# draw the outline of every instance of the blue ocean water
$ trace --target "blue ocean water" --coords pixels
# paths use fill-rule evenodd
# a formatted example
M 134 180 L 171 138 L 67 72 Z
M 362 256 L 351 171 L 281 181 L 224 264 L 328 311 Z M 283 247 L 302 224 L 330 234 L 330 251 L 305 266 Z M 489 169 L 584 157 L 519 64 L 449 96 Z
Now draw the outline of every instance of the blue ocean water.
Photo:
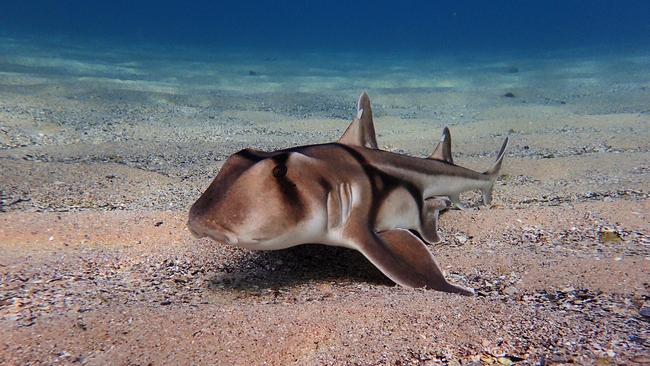
M 647 48 L 650 44 L 650 2 L 643 0 L 613 1 L 609 0 L 489 1 L 344 1 L 340 0 L 216 1 L 151 1 L 115 0 L 111 1 L 51 0 L 5 1 L 1 2 L 0 33 L 13 35 L 24 34 L 35 36 L 60 36 L 75 39 L 105 40 L 125 44 L 141 43 L 209 47 L 247 47 L 259 49 L 398 52 L 403 51 L 426 52 L 459 52 L 475 50 L 480 52 L 557 50 L 580 47 Z

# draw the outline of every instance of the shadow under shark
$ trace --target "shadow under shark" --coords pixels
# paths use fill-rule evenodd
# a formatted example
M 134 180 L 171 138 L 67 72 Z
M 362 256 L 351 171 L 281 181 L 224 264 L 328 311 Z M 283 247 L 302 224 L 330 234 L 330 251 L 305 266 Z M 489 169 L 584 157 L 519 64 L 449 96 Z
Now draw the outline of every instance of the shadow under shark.
M 354 249 L 360 252 L 387 277 L 398 284 L 408 287 L 420 287 L 472 296 L 474 290 L 448 283 L 425 243 L 441 242 L 437 232 L 439 212 L 454 203 L 460 207 L 459 196 L 462 192 L 479 189 L 486 204 L 490 204 L 493 185 L 500 170 L 508 140 L 504 141 L 493 167 L 483 174 L 455 165 L 451 155 L 451 140 L 449 130 L 445 128 L 441 140 L 430 157 L 420 158 L 398 154 L 378 149 L 369 97 L 364 92 L 357 103 L 357 116 L 336 143 L 302 146 L 270 152 L 245 149 L 230 156 L 214 180 L 192 207 L 189 214 L 188 228 L 197 237 L 209 237 L 219 242 L 254 250 L 276 250 L 309 243 L 317 243 Z

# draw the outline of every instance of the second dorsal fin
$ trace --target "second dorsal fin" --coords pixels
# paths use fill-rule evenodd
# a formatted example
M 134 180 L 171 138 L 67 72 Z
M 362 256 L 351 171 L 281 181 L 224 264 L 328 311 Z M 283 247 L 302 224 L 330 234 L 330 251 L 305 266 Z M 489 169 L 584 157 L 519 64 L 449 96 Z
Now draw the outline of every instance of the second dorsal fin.
M 447 162 L 453 165 L 453 159 L 451 151 L 451 137 L 450 132 L 448 127 L 444 127 L 441 139 L 435 147 L 433 152 L 428 158 Z
M 342 135 L 338 142 L 342 144 L 362 146 L 369 148 L 378 149 L 375 132 L 369 96 L 364 91 L 358 99 L 357 108 L 357 115 Z

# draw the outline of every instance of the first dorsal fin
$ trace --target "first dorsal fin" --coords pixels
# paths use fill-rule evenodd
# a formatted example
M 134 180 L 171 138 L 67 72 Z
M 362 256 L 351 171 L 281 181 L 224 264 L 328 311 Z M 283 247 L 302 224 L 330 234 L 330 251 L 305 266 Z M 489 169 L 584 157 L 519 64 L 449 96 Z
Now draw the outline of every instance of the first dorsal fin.
M 433 153 L 427 158 L 432 159 L 439 160 L 447 162 L 453 165 L 453 158 L 451 152 L 451 138 L 449 128 L 445 127 L 442 134 L 441 139 L 435 147 Z
M 338 142 L 342 144 L 362 146 L 369 148 L 378 149 L 375 132 L 369 96 L 364 91 L 358 99 L 357 108 L 357 115 L 351 123 L 338 141 Z

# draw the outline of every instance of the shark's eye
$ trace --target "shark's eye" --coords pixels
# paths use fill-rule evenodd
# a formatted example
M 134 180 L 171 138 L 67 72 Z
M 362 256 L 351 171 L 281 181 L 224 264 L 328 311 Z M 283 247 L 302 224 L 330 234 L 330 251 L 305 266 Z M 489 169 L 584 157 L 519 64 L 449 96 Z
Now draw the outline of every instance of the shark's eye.
M 273 176 L 277 178 L 281 178 L 286 176 L 287 172 L 287 169 L 286 165 L 282 164 L 275 166 L 272 171 Z

